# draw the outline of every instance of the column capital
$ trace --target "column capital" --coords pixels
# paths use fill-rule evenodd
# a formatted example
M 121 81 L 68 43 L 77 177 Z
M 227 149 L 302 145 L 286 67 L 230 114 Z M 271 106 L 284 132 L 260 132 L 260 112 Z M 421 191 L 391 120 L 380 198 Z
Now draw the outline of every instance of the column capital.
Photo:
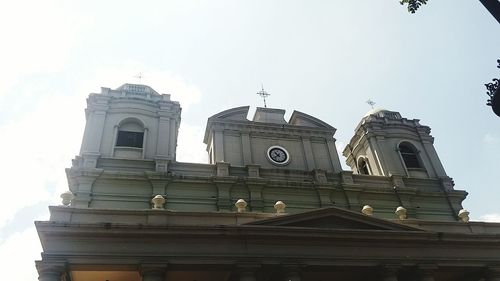
M 61 262 L 63 261 L 58 262 L 56 261 L 52 262 L 42 261 L 36 261 L 35 263 L 37 271 L 38 271 L 39 278 L 37 278 L 41 281 L 60 281 L 61 277 L 66 271 L 66 262 Z

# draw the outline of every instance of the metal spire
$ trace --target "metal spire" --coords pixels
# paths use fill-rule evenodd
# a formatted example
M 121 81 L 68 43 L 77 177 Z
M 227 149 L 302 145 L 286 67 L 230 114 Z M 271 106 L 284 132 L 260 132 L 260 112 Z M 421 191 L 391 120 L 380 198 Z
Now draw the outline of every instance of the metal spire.
M 264 107 L 267 108 L 266 102 L 266 98 L 270 96 L 270 94 L 265 91 L 263 87 L 263 83 L 262 85 L 261 92 L 260 90 L 257 94 L 261 96 L 263 99 L 264 103 Z

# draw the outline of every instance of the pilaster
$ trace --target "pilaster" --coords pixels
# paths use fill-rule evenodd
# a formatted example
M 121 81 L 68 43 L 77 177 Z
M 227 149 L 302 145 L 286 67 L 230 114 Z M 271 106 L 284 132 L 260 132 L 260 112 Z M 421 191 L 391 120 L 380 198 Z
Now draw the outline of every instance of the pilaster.
M 98 177 L 103 173 L 103 169 L 70 169 L 68 177 L 72 178 L 76 184 L 76 190 L 72 191 L 75 195 L 75 197 L 72 202 L 73 202 L 73 206 L 77 207 L 81 207 L 88 208 L 91 200 L 92 188 L 93 184 Z
M 146 177 L 149 181 L 151 185 L 152 189 L 152 196 L 161 195 L 167 194 L 166 193 L 166 188 L 169 183 L 169 178 L 165 178 L 162 173 L 153 172 L 149 171 L 146 171 L 145 174 Z
M 213 148 L 213 152 L 215 156 L 214 158 L 215 162 L 225 161 L 224 160 L 224 154 L 223 147 L 224 149 L 223 140 L 223 131 L 221 130 L 214 130 L 213 135 L 213 143 L 214 147 Z
M 174 160 L 176 159 L 176 150 L 177 142 L 176 144 L 177 139 L 178 125 L 177 121 L 173 118 L 170 118 L 170 132 L 169 137 L 170 139 L 168 147 L 168 158 Z
M 267 182 L 267 181 L 263 179 L 253 178 L 252 179 L 248 178 L 246 181 L 246 185 L 250 193 L 250 204 L 249 204 L 251 211 L 256 212 L 263 212 L 264 210 L 264 205 L 262 195 L 262 190 Z
M 214 178 L 214 182 L 217 187 L 217 207 L 219 211 L 230 211 L 233 205 L 233 202 L 231 202 L 230 193 L 231 188 L 237 180 L 237 177 L 231 176 L 229 174 L 229 163 L 221 162 L 216 162 L 216 177 Z
M 338 152 L 335 143 L 335 139 L 331 138 L 333 139 L 327 139 L 327 145 L 330 158 L 334 173 L 335 172 L 339 172 L 343 170 L 338 156 Z
M 309 138 L 303 137 L 302 138 L 302 144 L 303 146 L 306 163 L 306 170 L 312 170 L 316 168 L 311 142 L 310 142 Z
M 315 187 L 318 194 L 318 196 L 320 200 L 320 206 L 323 207 L 327 207 L 332 205 L 331 194 L 333 190 L 333 186 L 327 182 L 326 173 L 325 171 L 317 169 L 313 171 L 315 182 Z
M 444 168 L 440 160 L 432 142 L 428 141 L 422 141 L 422 144 L 426 154 L 428 157 L 433 169 L 433 175 L 434 173 L 436 177 L 445 177 L 447 176 Z
M 242 132 L 241 135 L 242 148 L 243 160 L 243 164 L 246 165 L 250 165 L 252 162 L 251 145 L 250 141 L 250 137 L 249 133 L 245 132 Z
M 248 177 L 251 178 L 260 178 L 260 165 L 250 164 L 248 166 L 247 164 Z
M 170 136 L 172 129 L 171 131 L 170 122 L 171 118 L 167 116 L 161 116 L 159 117 L 158 126 L 158 130 L 157 143 L 156 152 L 157 158 L 168 158 L 169 156 L 169 148 L 170 140 L 169 136 Z
M 361 190 L 357 184 L 355 184 L 352 176 L 353 172 L 351 171 L 343 171 L 340 173 L 341 179 L 341 187 L 343 190 L 348 206 L 349 209 L 358 211 L 361 210 L 361 203 L 360 203 L 358 198 L 361 191 Z

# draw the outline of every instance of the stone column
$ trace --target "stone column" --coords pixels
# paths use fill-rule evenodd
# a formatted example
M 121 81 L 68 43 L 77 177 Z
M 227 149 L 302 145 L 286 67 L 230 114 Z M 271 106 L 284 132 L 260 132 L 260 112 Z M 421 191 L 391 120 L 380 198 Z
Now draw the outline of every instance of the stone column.
M 38 273 L 39 277 L 38 278 L 39 281 L 60 281 L 62 276 L 65 272 L 66 271 L 65 264 L 61 262 L 62 263 L 55 263 L 51 262 L 49 263 L 42 261 L 36 261 L 36 266 Z
M 142 281 L 165 281 L 166 267 L 166 265 L 160 264 L 156 265 L 154 264 L 142 264 L 140 268 L 140 273 Z

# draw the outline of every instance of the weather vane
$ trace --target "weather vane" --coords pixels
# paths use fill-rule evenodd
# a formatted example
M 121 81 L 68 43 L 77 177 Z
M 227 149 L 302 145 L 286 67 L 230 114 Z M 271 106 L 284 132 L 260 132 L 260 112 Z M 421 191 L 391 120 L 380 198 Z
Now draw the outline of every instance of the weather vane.
M 136 75 L 132 77 L 137 78 L 139 83 L 141 83 L 141 82 L 144 77 L 142 72 L 140 72 Z
M 262 87 L 261 92 L 260 90 L 257 94 L 261 96 L 263 99 L 264 103 L 264 107 L 267 108 L 266 102 L 266 98 L 271 95 L 265 91 L 263 87 L 263 85 L 262 83 Z
M 370 99 L 369 99 L 365 102 L 370 105 L 373 110 L 374 106 L 376 103 Z

